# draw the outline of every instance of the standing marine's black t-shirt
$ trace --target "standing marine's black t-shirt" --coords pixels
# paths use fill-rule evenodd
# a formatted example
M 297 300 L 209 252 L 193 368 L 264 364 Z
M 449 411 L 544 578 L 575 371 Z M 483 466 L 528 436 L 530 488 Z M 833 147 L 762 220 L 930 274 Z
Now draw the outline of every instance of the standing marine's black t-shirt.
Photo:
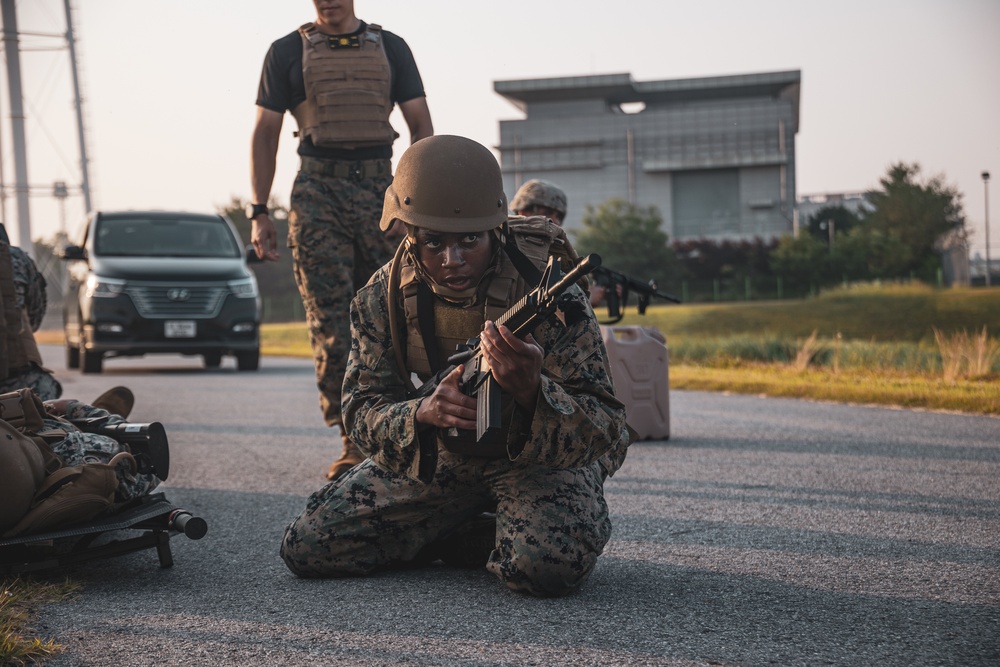
M 256 104 L 267 109 L 280 113 L 293 109 L 306 98 L 302 69 L 302 38 L 297 30 L 273 42 L 265 58 L 260 80 Z M 391 73 L 391 100 L 394 105 L 425 96 L 422 81 L 412 53 L 404 40 L 393 33 L 383 30 L 382 35 Z M 300 141 L 298 151 L 299 155 L 332 159 L 356 160 L 389 158 L 392 154 L 392 145 L 349 149 L 318 148 L 305 138 Z M 367 24 L 361 21 L 361 27 L 351 35 L 361 35 L 367 28 Z

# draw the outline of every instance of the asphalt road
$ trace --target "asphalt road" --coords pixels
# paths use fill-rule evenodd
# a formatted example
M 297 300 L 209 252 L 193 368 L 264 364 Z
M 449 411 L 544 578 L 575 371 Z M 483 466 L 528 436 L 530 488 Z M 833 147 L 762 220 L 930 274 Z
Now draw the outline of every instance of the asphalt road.
M 165 356 L 105 361 L 105 374 L 91 377 L 63 370 L 61 348 L 45 347 L 42 352 L 63 383 L 66 396 L 90 399 L 114 384 L 128 384 L 138 395 L 132 421 L 162 421 L 170 439 L 172 466 L 166 496 L 209 521 L 209 535 L 197 542 L 176 535 L 171 541 L 175 565 L 163 570 L 150 550 L 73 568 L 70 576 L 85 587 L 77 598 L 43 608 L 37 629 L 67 647 L 51 665 L 833 665 L 1000 665 L 1000 419 L 696 392 L 671 392 L 671 439 L 633 444 L 625 465 L 606 485 L 615 532 L 591 579 L 572 597 L 544 601 L 511 593 L 488 573 L 441 566 L 350 580 L 298 580 L 287 571 L 277 552 L 282 530 L 322 481 L 340 438 L 320 420 L 310 361 L 264 357 L 259 373 L 238 373 L 229 358 L 220 370 L 203 371 L 197 358 Z

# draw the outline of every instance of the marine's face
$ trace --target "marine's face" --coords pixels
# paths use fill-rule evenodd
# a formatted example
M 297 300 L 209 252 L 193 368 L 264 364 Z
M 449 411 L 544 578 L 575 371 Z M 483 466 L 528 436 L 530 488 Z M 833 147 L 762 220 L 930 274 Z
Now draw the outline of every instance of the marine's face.
M 325 27 L 338 34 L 343 30 L 347 30 L 346 26 L 354 21 L 355 16 L 354 11 L 354 0 L 313 0 L 317 14 L 317 24 L 321 27 Z
M 489 232 L 475 232 L 449 233 L 418 229 L 415 236 L 417 257 L 428 277 L 438 285 L 458 291 L 462 291 L 478 285 L 489 266 L 492 254 L 491 238 Z

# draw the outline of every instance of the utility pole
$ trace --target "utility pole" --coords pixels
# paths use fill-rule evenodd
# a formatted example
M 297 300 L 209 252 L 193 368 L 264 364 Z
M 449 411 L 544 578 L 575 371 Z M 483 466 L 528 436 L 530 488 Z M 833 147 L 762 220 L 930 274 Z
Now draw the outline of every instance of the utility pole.
M 19 238 L 19 246 L 31 256 L 35 256 L 31 232 L 28 175 L 24 126 L 24 119 L 17 23 L 15 7 L 15 0 L 0 0 L 0 9 L 2 9 L 3 37 L 7 68 L 14 159 Z
M 989 232 L 990 232 L 989 223 L 989 209 L 988 186 L 990 175 L 988 171 L 983 171 L 981 175 L 984 183 L 985 219 L 985 248 L 986 264 L 985 285 L 990 287 L 991 283 L 990 243 Z
M 70 0 L 64 0 L 67 30 L 66 36 L 70 57 L 76 116 L 78 131 L 78 139 L 80 154 L 81 178 L 81 187 L 84 199 L 84 214 L 89 215 L 91 211 L 91 202 L 87 151 L 86 147 L 79 79 L 72 18 L 71 13 Z

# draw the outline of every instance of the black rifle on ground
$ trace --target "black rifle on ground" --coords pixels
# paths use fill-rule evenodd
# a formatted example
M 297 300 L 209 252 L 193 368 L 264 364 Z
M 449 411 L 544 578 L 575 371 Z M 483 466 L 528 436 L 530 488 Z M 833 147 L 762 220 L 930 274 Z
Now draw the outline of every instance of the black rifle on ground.
M 127 448 L 136 460 L 139 472 L 144 474 L 153 473 L 163 482 L 167 479 L 169 472 L 169 447 L 165 430 L 160 422 L 138 423 L 126 422 L 108 425 L 108 417 L 85 418 L 68 420 L 82 431 L 111 437 Z
M 607 325 L 616 323 L 624 317 L 624 308 L 627 304 L 630 292 L 635 292 L 638 299 L 638 314 L 644 315 L 651 298 L 655 297 L 675 303 L 682 303 L 679 298 L 671 294 L 659 290 L 654 279 L 645 284 L 620 272 L 601 266 L 594 270 L 594 283 L 605 288 L 605 296 L 610 320 L 600 323 Z M 619 285 L 621 289 L 619 294 Z
M 460 351 L 448 358 L 449 367 L 440 372 L 416 389 L 412 397 L 430 396 L 441 380 L 461 364 L 466 364 L 461 384 L 466 395 L 477 396 L 477 427 L 475 437 L 477 443 L 487 443 L 501 431 L 501 389 L 483 359 L 479 338 L 472 338 L 464 345 Z M 496 326 L 504 325 L 520 338 L 524 338 L 556 310 L 559 299 L 567 289 L 585 275 L 600 266 L 601 258 L 596 254 L 591 254 L 581 260 L 566 274 L 562 276 L 559 261 L 551 256 L 538 285 L 495 321 Z M 455 437 L 462 437 L 462 431 L 453 428 Z

